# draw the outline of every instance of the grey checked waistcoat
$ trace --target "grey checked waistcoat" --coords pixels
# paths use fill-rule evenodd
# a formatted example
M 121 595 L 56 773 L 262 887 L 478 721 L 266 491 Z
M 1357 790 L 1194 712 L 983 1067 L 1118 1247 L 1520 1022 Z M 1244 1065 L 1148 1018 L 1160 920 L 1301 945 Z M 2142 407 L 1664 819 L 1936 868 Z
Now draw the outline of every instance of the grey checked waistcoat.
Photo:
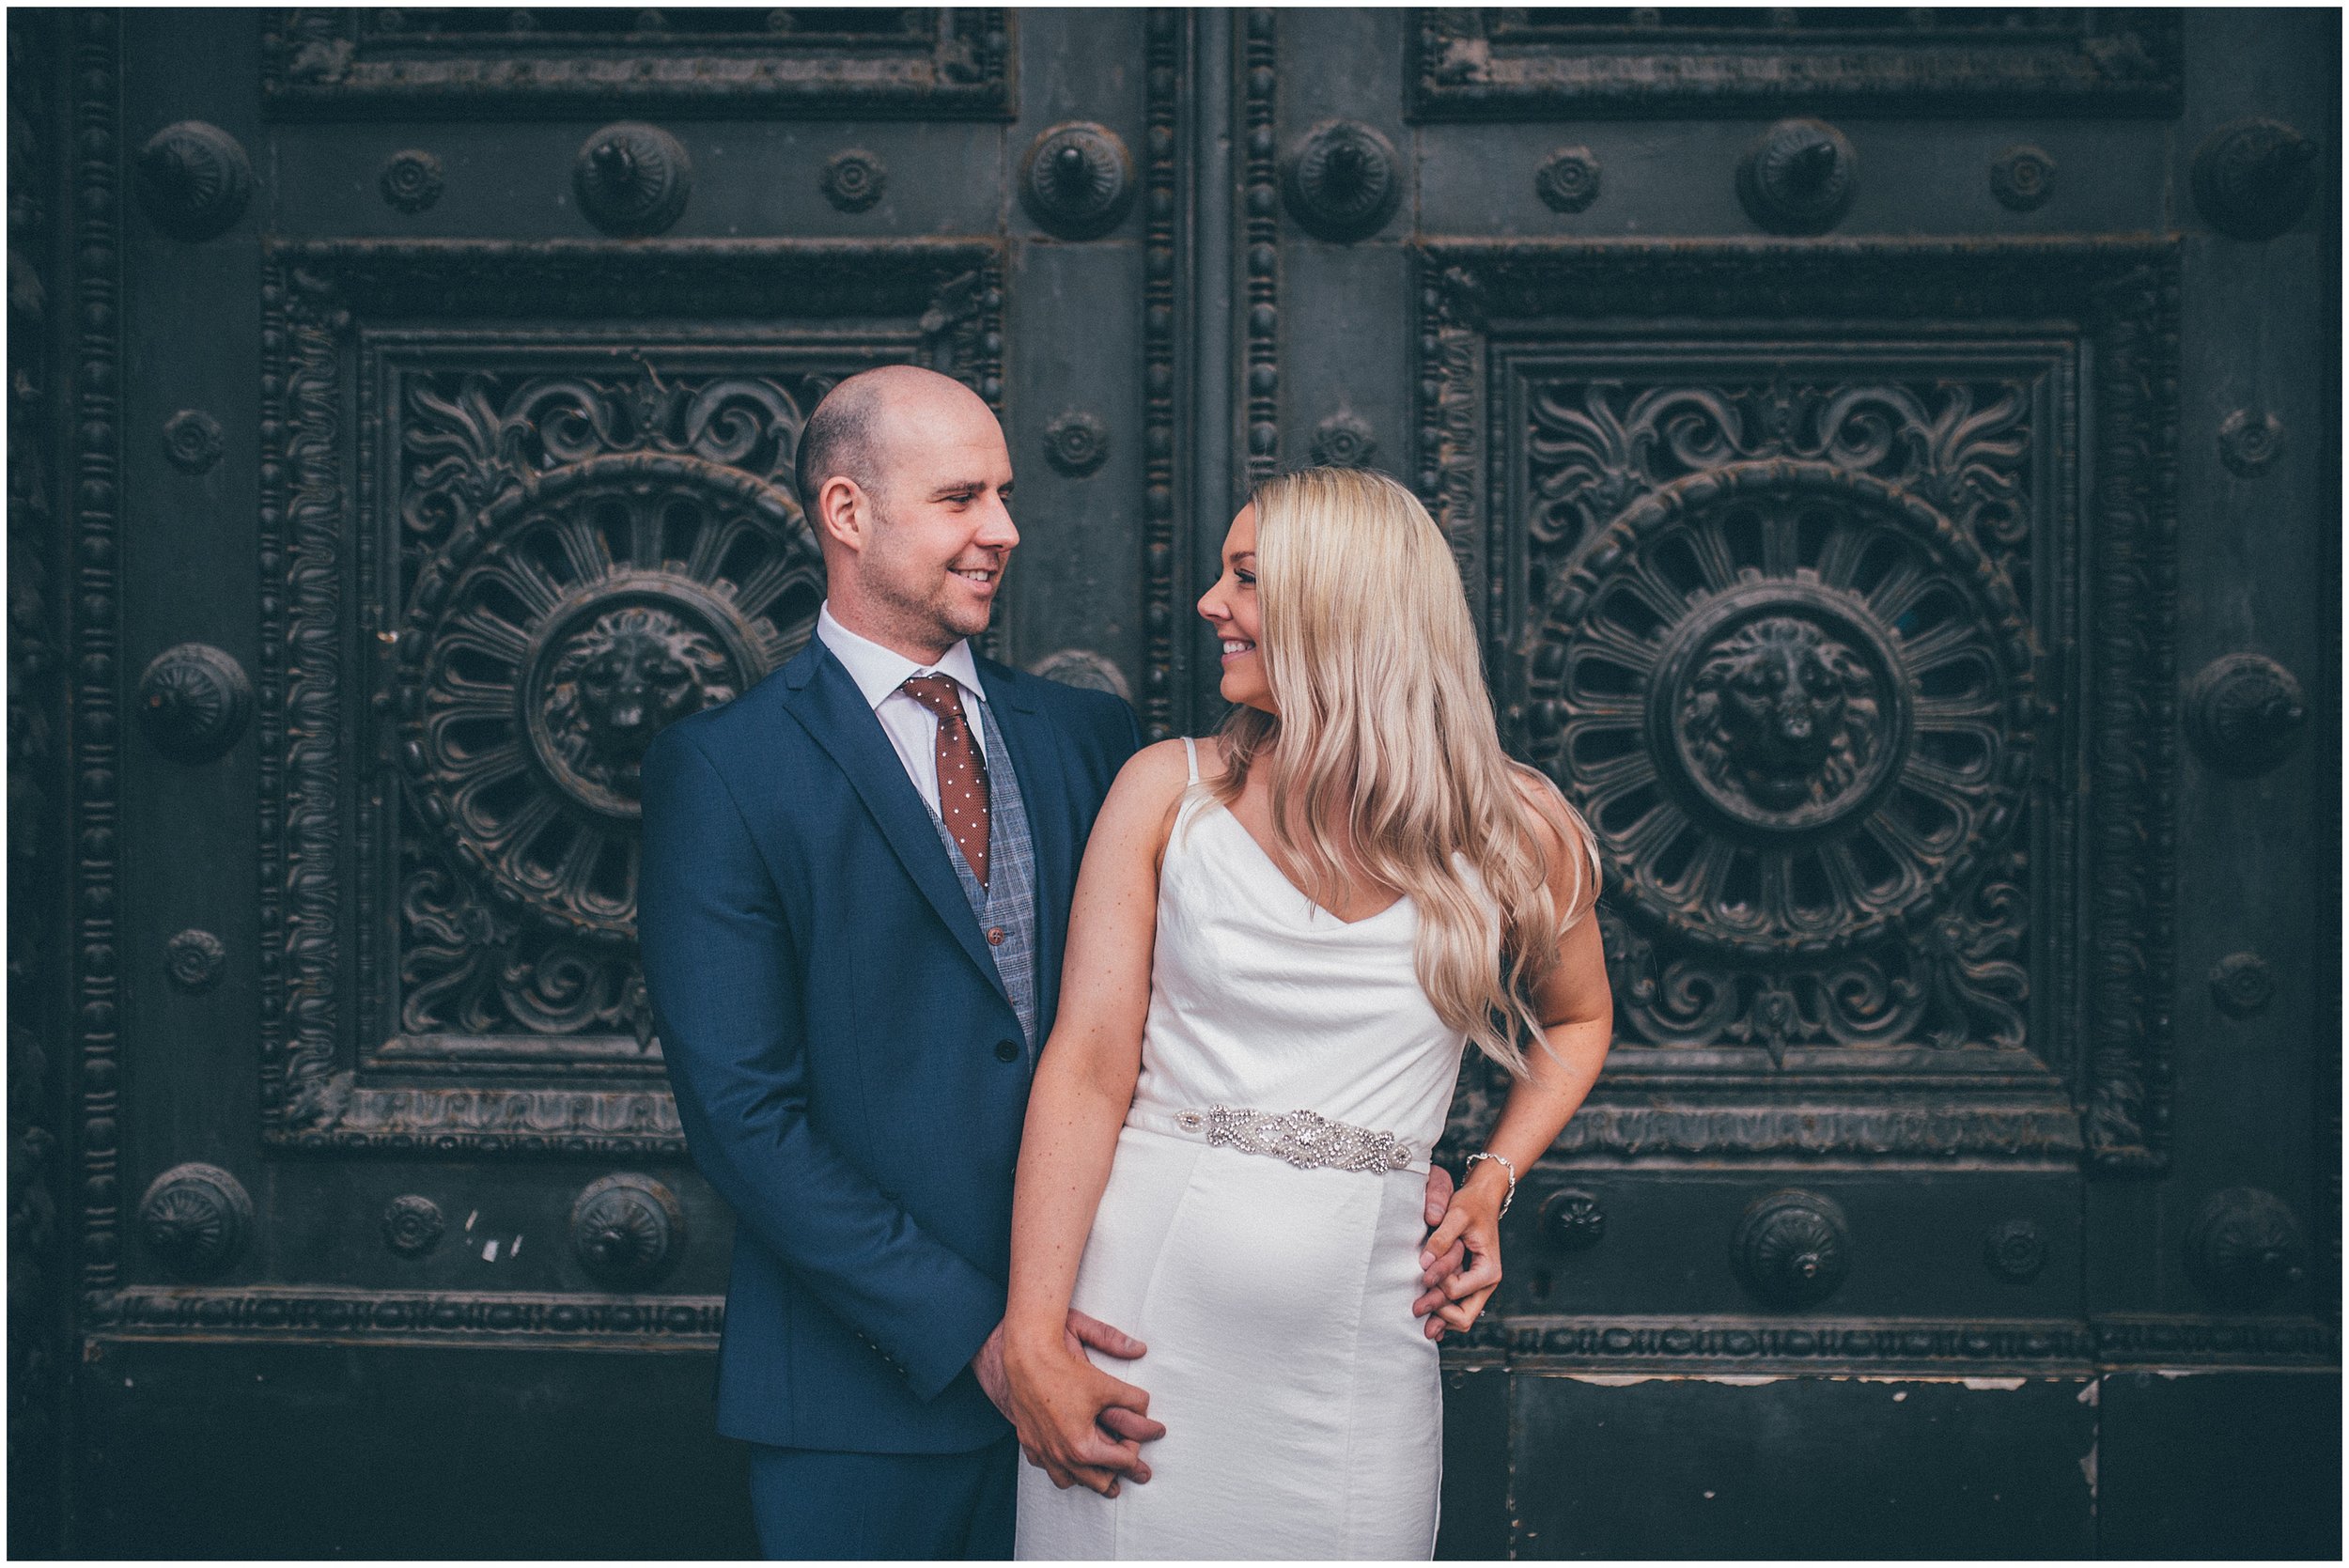
M 933 810 L 931 818 L 983 934 L 1002 932 L 1002 941 L 989 940 L 989 951 L 1023 1032 L 1031 1068 L 1036 1057 L 1035 876 L 1032 839 L 1018 780 L 1002 730 L 990 706 L 980 696 L 989 810 L 989 884 L 983 890 L 941 818 Z

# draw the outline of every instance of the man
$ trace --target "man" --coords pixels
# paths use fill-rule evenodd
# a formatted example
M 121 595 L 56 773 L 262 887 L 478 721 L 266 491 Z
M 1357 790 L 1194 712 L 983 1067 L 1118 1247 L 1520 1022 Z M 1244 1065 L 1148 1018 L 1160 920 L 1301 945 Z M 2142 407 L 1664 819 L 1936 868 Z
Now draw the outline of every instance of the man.
M 829 595 L 809 646 L 735 702 L 669 726 L 645 758 L 640 929 L 646 977 L 690 1151 L 739 1218 L 717 1394 L 720 1432 L 752 1442 L 753 1508 L 770 1557 L 1008 1558 L 1017 1447 L 1003 1415 L 1000 1343 L 1014 1171 L 1031 1070 L 1051 1025 L 1075 874 L 1096 812 L 1140 735 L 1120 699 L 1034 678 L 973 656 L 967 640 L 986 629 L 1018 532 L 1009 514 L 1012 464 L 992 411 L 957 381 L 911 366 L 888 366 L 843 380 L 810 416 L 797 457 L 801 502 L 824 555 Z M 1137 1388 L 1130 1407 L 1107 1409 L 1092 1462 L 1140 1484 L 1149 1477 L 1139 1445 L 1163 1434 Z M 1115 1328 L 1071 1312 L 1072 1339 L 1128 1360 L 1144 1348 Z

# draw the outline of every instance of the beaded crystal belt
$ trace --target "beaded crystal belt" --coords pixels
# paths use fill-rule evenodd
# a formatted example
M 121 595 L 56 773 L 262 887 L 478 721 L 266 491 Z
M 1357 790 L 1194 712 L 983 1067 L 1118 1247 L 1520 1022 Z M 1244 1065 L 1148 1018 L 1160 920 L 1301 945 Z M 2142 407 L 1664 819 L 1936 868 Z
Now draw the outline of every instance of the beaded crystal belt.
M 1159 1113 L 1135 1106 L 1127 1118 L 1129 1125 L 1205 1139 L 1208 1143 L 1283 1159 L 1300 1169 L 1330 1168 L 1366 1172 L 1402 1171 L 1425 1163 L 1409 1142 L 1392 1133 L 1332 1121 L 1310 1110 L 1273 1112 L 1220 1105 Z

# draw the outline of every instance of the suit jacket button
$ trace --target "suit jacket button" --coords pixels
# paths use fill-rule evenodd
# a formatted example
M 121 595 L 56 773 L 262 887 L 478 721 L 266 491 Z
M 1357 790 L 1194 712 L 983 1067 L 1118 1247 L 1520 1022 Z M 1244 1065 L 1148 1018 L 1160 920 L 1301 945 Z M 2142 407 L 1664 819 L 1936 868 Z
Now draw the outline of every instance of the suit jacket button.
M 998 1061 L 1008 1063 L 1018 1061 L 1021 1053 L 1019 1044 L 1006 1039 L 997 1041 L 994 1049 Z
M 986 937 L 988 943 L 993 946 L 1000 946 L 1006 940 L 1006 932 L 1001 927 L 993 927 L 987 930 Z

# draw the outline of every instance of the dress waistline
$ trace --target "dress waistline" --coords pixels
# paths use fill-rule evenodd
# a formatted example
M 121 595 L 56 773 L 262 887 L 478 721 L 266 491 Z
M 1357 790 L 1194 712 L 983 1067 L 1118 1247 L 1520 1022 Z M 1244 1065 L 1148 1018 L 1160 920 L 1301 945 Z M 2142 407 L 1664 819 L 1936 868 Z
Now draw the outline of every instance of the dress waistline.
M 1300 1169 L 1330 1168 L 1380 1174 L 1401 1171 L 1428 1172 L 1431 1151 L 1392 1133 L 1330 1120 L 1309 1109 L 1276 1112 L 1219 1105 L 1174 1110 L 1134 1104 L 1128 1111 L 1125 1126 L 1283 1159 Z

